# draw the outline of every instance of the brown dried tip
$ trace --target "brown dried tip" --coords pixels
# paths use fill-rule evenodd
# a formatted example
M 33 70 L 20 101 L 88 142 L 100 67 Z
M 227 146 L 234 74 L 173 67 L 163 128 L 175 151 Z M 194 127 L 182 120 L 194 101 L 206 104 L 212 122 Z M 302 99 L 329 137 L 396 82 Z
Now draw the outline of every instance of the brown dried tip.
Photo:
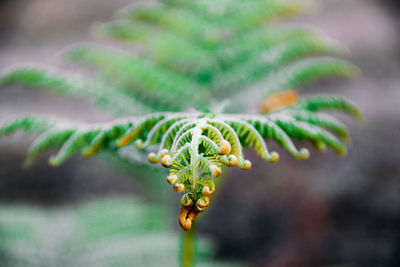
M 187 207 L 181 206 L 179 217 L 179 223 L 182 229 L 186 231 L 191 229 L 192 226 L 194 221 L 199 213 L 199 211 L 198 211 L 192 207 Z
M 293 105 L 297 103 L 299 98 L 297 92 L 293 90 L 286 90 L 286 91 L 274 93 L 270 94 L 262 103 L 261 105 L 261 109 L 263 113 L 267 113 L 275 111 L 280 109 L 284 107 L 287 107 Z
M 134 139 L 138 137 L 137 135 L 137 131 L 134 131 L 122 137 L 117 144 L 118 148 L 119 147 L 125 146 L 131 143 Z
M 83 156 L 86 157 L 90 157 L 94 155 L 98 152 L 99 152 L 100 148 L 100 147 L 95 145 L 93 146 L 92 146 L 82 153 Z

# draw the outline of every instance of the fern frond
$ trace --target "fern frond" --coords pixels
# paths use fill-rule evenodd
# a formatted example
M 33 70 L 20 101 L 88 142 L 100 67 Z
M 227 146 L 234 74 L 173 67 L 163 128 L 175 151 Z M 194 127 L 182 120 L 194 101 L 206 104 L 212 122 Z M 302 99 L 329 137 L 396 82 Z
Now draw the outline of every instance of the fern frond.
M 50 157 L 50 163 L 57 167 L 75 153 L 91 156 L 103 150 L 117 151 L 134 143 L 138 149 L 156 148 L 158 154 L 151 152 L 148 160 L 153 163 L 160 162 L 165 168 L 171 168 L 167 181 L 172 185 L 175 191 L 183 192 L 181 212 L 193 212 L 193 219 L 208 207 L 215 186 L 213 181 L 220 175 L 222 164 L 231 167 L 236 165 L 245 170 L 251 168 L 251 162 L 244 158 L 243 147 L 253 148 L 259 156 L 270 162 L 276 162 L 279 158 L 278 153 L 268 151 L 265 139 L 275 140 L 297 158 L 306 159 L 309 153 L 306 149 L 297 150 L 291 139 L 311 141 L 318 148 L 323 150 L 330 147 L 343 156 L 346 152 L 346 147 L 330 130 L 342 137 L 348 136 L 346 129 L 340 122 L 317 112 L 326 108 L 348 111 L 350 104 L 343 103 L 338 105 L 335 98 L 325 99 L 305 100 L 291 107 L 264 115 L 260 115 L 192 113 L 156 113 L 145 116 L 125 118 L 107 123 L 91 124 L 69 124 L 54 120 L 50 122 L 42 118 L 26 117 L 4 123 L 0 128 L 0 135 L 7 135 L 19 130 L 42 134 L 33 144 L 28 154 L 28 164 L 41 152 L 50 148 L 58 148 L 56 155 Z M 183 229 L 190 229 L 193 222 L 181 216 L 179 221 Z M 332 103 L 328 99 L 335 99 Z
M 227 118 L 227 123 L 234 129 L 241 141 L 244 147 L 253 147 L 257 154 L 266 160 L 273 162 L 277 161 L 279 159 L 279 155 L 275 152 L 268 152 L 266 145 L 262 137 L 258 131 L 252 125 L 245 121 L 231 118 Z
M 30 116 L 26 116 L 24 117 L 18 117 L 5 119 L 1 125 L 0 132 L 0 136 L 4 136 L 12 134 L 17 131 L 22 131 L 33 134 L 41 133 L 53 127 L 54 123 L 49 119 L 45 117 L 39 116 L 34 117 Z
M 298 14 L 306 10 L 308 6 L 298 1 L 286 0 L 264 0 L 260 1 L 240 1 L 231 6 L 230 10 L 225 11 L 224 15 L 214 18 L 217 22 L 226 24 L 236 33 L 242 33 L 252 28 L 261 26 L 268 22 L 278 19 Z
M 107 78 L 107 82 L 115 87 L 119 88 L 125 93 L 136 97 L 147 103 L 152 103 L 152 107 L 165 110 L 170 109 L 176 110 L 185 107 L 185 103 L 189 104 L 193 100 L 191 90 L 196 91 L 199 97 L 197 105 L 200 106 L 206 98 L 204 90 L 196 84 L 176 74 L 160 68 L 139 58 L 136 58 L 124 52 L 87 45 L 82 46 L 69 50 L 65 55 L 69 60 L 86 64 L 97 70 Z
M 360 74 L 359 69 L 352 64 L 343 60 L 327 57 L 317 57 L 319 58 L 302 59 L 286 67 L 273 71 L 262 81 L 262 85 L 252 88 L 247 92 L 240 93 L 234 96 L 233 102 L 238 105 L 241 103 L 245 103 L 251 99 L 255 95 L 259 97 L 263 97 L 282 91 L 286 91 L 290 88 L 297 90 L 303 86 L 319 80 L 322 80 L 334 77 L 339 78 L 351 78 Z M 235 80 L 241 80 L 241 79 L 235 78 Z
M 345 113 L 351 116 L 356 119 L 362 120 L 363 118 L 362 114 L 357 107 L 348 100 L 342 97 L 332 96 L 314 96 L 312 97 L 304 98 L 297 104 L 292 107 L 295 109 L 304 109 L 310 111 L 316 112 L 323 111 L 340 111 Z
M 331 42 L 318 38 L 312 37 L 309 39 L 294 40 L 287 43 L 279 44 L 255 56 L 244 63 L 237 65 L 233 68 L 223 72 L 215 78 L 214 86 L 224 91 L 241 88 L 246 85 L 251 84 L 258 81 L 269 74 L 273 77 L 273 82 L 278 83 L 282 80 L 288 86 L 293 86 L 288 88 L 296 88 L 302 84 L 314 81 L 320 78 L 336 76 L 349 76 L 356 70 L 351 65 L 342 61 L 325 59 L 303 60 L 291 64 L 288 64 L 298 59 L 313 55 L 338 54 L 342 51 L 342 47 L 338 46 Z M 286 66 L 282 72 L 275 73 L 282 66 Z M 318 68 L 318 72 L 314 71 Z
M 187 2 L 186 5 L 171 6 L 139 7 L 134 7 L 123 12 L 123 17 L 127 17 L 136 22 L 141 21 L 164 28 L 167 31 L 173 32 L 177 35 L 185 36 L 190 39 L 198 41 L 201 46 L 212 48 L 225 42 L 224 38 L 229 37 L 221 31 L 221 27 L 222 21 L 225 28 L 229 28 L 237 34 L 261 24 L 279 17 L 296 14 L 303 9 L 300 4 L 293 1 L 275 1 L 245 2 L 238 1 L 233 4 L 219 3 L 191 3 Z M 207 16 L 206 13 L 210 14 L 215 10 L 218 12 L 219 7 L 223 9 L 221 16 Z M 201 8 L 204 12 L 202 17 L 198 12 Z M 194 13 L 190 7 L 197 9 Z M 186 10 L 181 7 L 186 6 Z
M 208 79 L 215 67 L 215 59 L 205 51 L 199 47 L 178 36 L 166 32 L 160 31 L 153 27 L 142 23 L 132 23 L 127 20 L 119 20 L 102 25 L 98 30 L 99 34 L 107 37 L 121 40 L 134 42 L 140 45 L 141 49 L 146 56 L 159 65 L 181 73 L 189 77 L 199 79 L 197 80 Z
M 217 3 L 214 1 L 196 1 L 196 2 L 184 0 L 163 0 L 162 2 L 169 6 L 187 10 L 198 16 L 220 24 L 222 20 L 227 20 L 227 25 L 232 26 L 239 26 L 239 29 L 243 29 L 243 25 L 248 25 L 251 23 L 264 23 L 273 19 L 298 13 L 303 10 L 307 6 L 296 1 L 287 0 L 283 1 L 272 0 L 252 1 L 242 1 L 230 0 Z M 243 22 L 250 22 L 247 24 Z
M 349 136 L 349 132 L 346 126 L 334 117 L 327 114 L 319 114 L 314 112 L 310 112 L 305 110 L 296 111 L 296 110 L 292 111 L 288 110 L 286 113 L 290 116 L 299 121 L 307 122 L 314 125 L 333 131 L 334 133 L 338 135 L 345 140 L 348 140 Z
M 80 98 L 87 98 L 94 101 L 95 104 L 110 110 L 116 114 L 141 114 L 153 111 L 146 105 L 139 102 L 134 98 L 125 93 L 116 91 L 112 88 L 98 81 L 91 81 L 78 76 L 68 76 L 63 73 L 41 67 L 25 67 L 21 66 L 5 71 L 0 77 L 0 87 L 15 85 L 54 92 L 73 97 Z
M 302 60 L 294 64 L 284 68 L 268 78 L 267 81 L 271 81 L 271 88 L 268 88 L 268 93 L 278 90 L 284 90 L 287 88 L 297 88 L 302 85 L 308 84 L 312 82 L 326 78 L 338 77 L 351 78 L 359 74 L 360 72 L 358 68 L 351 64 L 343 60 L 327 57 L 321 57 L 319 58 L 314 58 Z
M 26 159 L 24 163 L 25 166 L 31 166 L 39 155 L 45 151 L 54 148 L 60 148 L 65 142 L 67 140 L 73 135 L 76 129 L 64 129 L 60 127 L 55 129 L 48 130 L 44 132 L 33 142 L 28 151 Z
M 228 66 L 231 64 L 236 64 L 248 60 L 251 55 L 256 55 L 263 51 L 267 50 L 274 45 L 281 43 L 285 43 L 296 40 L 316 38 L 319 36 L 316 31 L 304 27 L 294 26 L 289 26 L 271 25 L 267 28 L 256 29 L 233 40 L 232 41 L 220 46 L 216 52 L 219 60 L 223 66 Z
M 165 6 L 158 5 L 153 7 L 146 6 L 142 6 L 125 9 L 120 13 L 120 17 L 131 20 L 134 23 L 139 21 L 147 23 L 161 28 L 176 35 L 179 35 L 186 39 L 192 40 L 194 42 L 199 42 L 204 45 L 203 42 L 206 44 L 211 44 L 212 39 L 205 37 L 206 29 L 212 26 L 210 23 L 184 10 L 177 8 L 169 8 Z
M 295 157 L 301 159 L 305 159 L 309 157 L 309 152 L 307 149 L 303 148 L 299 150 L 296 147 L 292 141 L 290 137 L 283 129 L 278 126 L 274 120 L 269 119 L 265 118 L 266 119 L 263 119 L 261 123 L 263 136 L 266 138 L 271 139 L 276 141 L 291 154 Z
M 322 150 L 326 150 L 326 147 L 329 146 L 335 150 L 338 154 L 343 155 L 347 154 L 346 146 L 339 140 L 333 135 L 329 132 L 320 127 L 306 123 L 307 122 L 298 121 L 289 117 L 278 116 L 273 118 L 274 122 L 280 127 L 291 137 L 300 140 L 310 140 L 318 149 Z
M 74 49 L 68 53 L 69 58 L 76 62 L 86 64 L 98 70 L 102 74 L 100 79 L 107 82 L 88 86 L 94 93 L 90 96 L 106 103 L 111 107 L 121 107 L 114 104 L 111 94 L 119 94 L 126 103 L 130 97 L 134 103 L 124 111 L 136 106 L 148 113 L 148 107 L 140 102 L 150 103 L 151 109 L 178 111 L 192 106 L 204 108 L 212 96 L 224 97 L 233 90 L 242 89 L 265 78 L 269 88 L 265 91 L 280 90 L 297 87 L 324 77 L 341 76 L 348 77 L 358 72 L 355 67 L 343 61 L 324 58 L 304 60 L 304 58 L 317 55 L 339 55 L 346 49 L 320 36 L 321 34 L 303 27 L 284 26 L 274 25 L 269 22 L 306 10 L 309 6 L 303 2 L 292 0 L 276 0 L 246 1 L 230 0 L 217 3 L 213 1 L 202 1 L 170 0 L 151 6 L 135 6 L 120 13 L 116 19 L 99 27 L 97 32 L 116 40 L 124 40 L 131 44 L 138 44 L 143 51 L 139 56 L 133 56 L 129 53 L 91 47 L 90 46 Z M 58 85 L 54 88 L 70 88 L 59 92 L 82 92 L 81 87 L 70 84 L 64 86 Z M 35 86 L 47 88 L 48 84 L 38 82 Z M 116 88 L 118 93 L 108 93 L 109 89 L 104 87 Z M 195 91 L 198 97 L 194 102 L 190 91 Z M 51 77 L 43 76 L 43 81 L 51 82 Z M 23 83 L 23 76 L 15 79 Z M 96 91 L 91 88 L 103 87 Z

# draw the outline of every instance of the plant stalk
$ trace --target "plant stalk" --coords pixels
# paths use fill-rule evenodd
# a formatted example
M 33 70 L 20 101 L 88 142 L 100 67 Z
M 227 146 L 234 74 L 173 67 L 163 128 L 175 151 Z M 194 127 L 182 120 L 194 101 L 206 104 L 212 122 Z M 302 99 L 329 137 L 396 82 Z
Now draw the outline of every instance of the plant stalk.
M 201 212 L 196 222 L 192 226 L 191 230 L 185 231 L 182 232 L 180 242 L 180 267 L 194 267 L 195 265 L 196 256 L 197 236 L 197 224 L 201 219 L 203 214 Z M 219 188 L 224 181 L 226 176 L 226 172 L 229 172 L 227 167 L 220 177 L 215 181 L 216 187 L 216 192 L 218 192 L 217 188 Z
M 196 223 L 192 226 L 191 230 L 185 231 L 183 231 L 181 235 L 180 250 L 180 266 L 183 267 L 194 267 L 195 265 L 196 253 L 197 240 L 197 236 Z

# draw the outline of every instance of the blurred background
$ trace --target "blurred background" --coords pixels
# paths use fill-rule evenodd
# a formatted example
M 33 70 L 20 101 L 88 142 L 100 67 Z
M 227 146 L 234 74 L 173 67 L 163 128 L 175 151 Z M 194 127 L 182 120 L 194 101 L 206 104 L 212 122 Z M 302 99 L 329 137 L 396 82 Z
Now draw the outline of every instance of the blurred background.
M 322 154 L 311 148 L 311 158 L 300 162 L 282 151 L 280 163 L 272 166 L 247 151 L 254 167 L 247 173 L 238 169 L 226 170 L 228 178 L 199 224 L 200 235 L 205 243 L 199 247 L 206 262 L 230 262 L 253 266 L 400 266 L 400 141 L 400 6 L 398 1 L 334 0 L 319 0 L 320 8 L 311 15 L 297 18 L 293 21 L 315 27 L 346 45 L 351 51 L 351 61 L 361 68 L 364 77 L 356 80 L 320 83 L 310 88 L 311 92 L 327 92 L 344 95 L 356 103 L 365 114 L 366 124 L 345 121 L 351 126 L 352 142 L 349 154 L 346 158 L 341 158 L 330 152 Z M 79 251 L 64 253 L 58 241 L 70 238 L 79 235 L 81 222 L 85 222 L 88 228 L 108 221 L 102 217 L 108 209 L 114 218 L 121 216 L 130 220 L 145 209 L 149 212 L 133 231 L 126 230 L 127 225 L 118 219 L 115 231 L 131 237 L 126 244 L 107 242 L 109 249 L 129 249 L 136 253 L 137 266 L 151 265 L 148 259 L 160 257 L 160 266 L 167 261 L 173 266 L 176 255 L 165 248 L 177 251 L 180 230 L 176 222 L 178 198 L 164 183 L 165 171 L 143 167 L 132 170 L 97 157 L 89 159 L 75 157 L 59 168 L 52 168 L 47 165 L 46 155 L 42 156 L 35 166 L 27 170 L 20 168 L 31 139 L 19 136 L 0 140 L 0 266 L 6 266 L 10 253 L 21 266 L 43 266 L 22 258 L 43 257 L 49 266 L 91 266 L 82 264 L 92 261 L 86 258 L 71 265 L 70 259 L 59 255 L 79 255 Z M 57 63 L 60 50 L 77 42 L 92 40 L 89 34 L 94 23 L 108 21 L 116 10 L 130 4 L 133 0 L 2 0 L 0 4 L 0 69 L 20 62 Z M 19 112 L 43 112 L 89 122 L 105 121 L 111 117 L 83 101 L 67 99 L 57 95 L 13 87 L 0 91 L 0 117 Z M 21 244 L 8 245 L 6 241 L 19 232 L 29 220 L 42 227 L 30 240 L 40 250 L 34 251 Z M 91 204 L 98 224 L 90 221 L 93 216 L 82 216 Z M 154 172 L 159 172 L 159 180 L 155 180 Z M 116 209 L 110 208 L 113 203 L 121 206 Z M 10 222 L 21 222 L 21 228 L 16 224 Z

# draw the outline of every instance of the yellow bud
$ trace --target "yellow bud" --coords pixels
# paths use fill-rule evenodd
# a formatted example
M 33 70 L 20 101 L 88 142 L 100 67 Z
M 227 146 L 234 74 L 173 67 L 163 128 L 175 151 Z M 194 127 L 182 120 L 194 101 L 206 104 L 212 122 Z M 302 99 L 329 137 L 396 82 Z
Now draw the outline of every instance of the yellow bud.
M 234 155 L 230 155 L 228 158 L 228 162 L 227 166 L 230 167 L 235 167 L 233 166 L 237 165 L 237 157 Z
M 344 149 L 337 149 L 336 152 L 337 152 L 339 156 L 345 157 L 347 154 L 347 149 L 343 148 Z
M 229 154 L 231 150 L 231 146 L 229 142 L 225 140 L 224 139 L 221 143 L 220 153 L 221 155 L 225 155 Z
M 178 179 L 177 175 L 173 175 L 175 174 L 167 176 L 167 179 L 166 179 L 168 183 L 172 185 L 176 183 L 178 180 Z
M 193 201 L 189 196 L 188 194 L 184 194 L 181 199 L 181 205 L 185 207 L 191 207 L 193 205 Z
M 149 153 L 148 155 L 148 159 L 150 163 L 155 163 L 159 162 L 159 158 L 157 157 L 155 153 L 151 152 L 153 153 Z
M 143 141 L 141 139 L 137 139 L 139 140 L 136 140 L 135 145 L 137 149 L 141 150 L 145 147 L 143 147 Z
M 167 149 L 162 149 L 160 152 L 160 157 L 167 155 L 169 152 Z
M 185 188 L 186 187 L 182 184 L 180 183 L 176 183 L 173 185 L 173 189 L 177 192 L 182 192 Z
M 156 155 L 156 154 L 152 152 L 153 153 L 149 153 L 148 158 L 148 159 L 151 163 L 155 163 L 159 162 L 161 158 L 168 154 L 168 150 L 164 149 L 163 150 L 162 149 L 158 155 Z
M 203 211 L 208 208 L 209 204 L 210 204 L 210 200 L 209 197 L 203 197 L 199 199 L 196 203 L 196 207 L 198 211 Z
M 249 160 L 245 160 L 242 167 L 240 168 L 244 170 L 249 170 L 252 166 L 252 164 Z
M 309 150 L 305 148 L 303 148 L 299 150 L 299 154 L 295 156 L 299 159 L 302 159 L 303 160 L 308 158 L 310 154 Z
M 314 143 L 316 147 L 319 151 L 325 151 L 327 150 L 327 146 L 324 142 L 320 141 L 315 141 Z
M 166 155 L 161 158 L 161 163 L 164 167 L 168 168 L 172 166 L 172 159 L 170 155 Z
M 279 154 L 276 152 L 272 152 L 271 154 L 271 158 L 270 162 L 274 162 L 273 163 L 278 161 L 279 159 Z
M 216 166 L 217 165 L 211 165 L 210 168 L 211 174 L 212 172 L 213 177 L 219 177 L 221 174 L 221 168 Z
M 214 192 L 213 190 L 212 192 L 209 186 L 204 186 L 202 190 L 203 195 L 207 197 L 209 197 L 213 196 Z

